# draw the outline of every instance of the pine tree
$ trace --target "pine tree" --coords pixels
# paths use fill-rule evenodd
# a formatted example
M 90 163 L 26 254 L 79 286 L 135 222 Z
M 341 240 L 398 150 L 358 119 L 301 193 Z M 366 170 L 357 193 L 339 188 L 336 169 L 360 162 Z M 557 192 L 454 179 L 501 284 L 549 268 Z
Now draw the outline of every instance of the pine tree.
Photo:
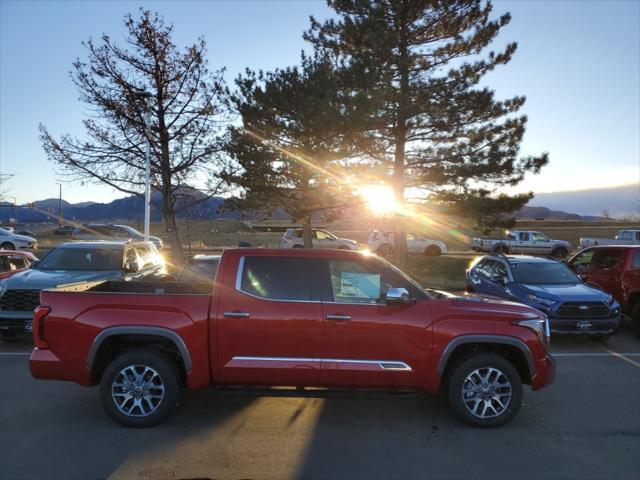
M 375 139 L 378 150 L 370 152 L 372 158 L 387 164 L 398 200 L 402 202 L 408 189 L 425 191 L 432 202 L 456 205 L 473 202 L 500 187 L 517 185 L 528 171 L 536 174 L 548 161 L 547 154 L 519 157 L 519 149 L 527 120 L 525 115 L 516 115 L 526 100 L 522 95 L 503 100 L 496 99 L 493 91 L 480 85 L 482 78 L 497 66 L 507 64 L 516 50 L 516 43 L 509 43 L 502 52 L 484 51 L 510 19 L 509 13 L 493 18 L 491 1 L 470 0 L 327 0 L 338 16 L 322 24 L 311 18 L 311 28 L 304 36 L 320 52 L 333 56 L 348 69 L 359 96 L 365 99 L 370 122 L 359 132 L 364 138 Z M 518 209 L 528 201 L 530 193 L 509 198 L 505 194 L 491 199 L 492 212 Z M 399 214 L 396 223 L 396 261 L 402 266 L 406 260 L 405 224 Z
M 313 212 L 325 212 L 342 206 L 352 193 L 344 187 L 345 163 L 355 150 L 348 133 L 354 123 L 354 117 L 348 113 L 352 108 L 331 63 L 321 56 L 310 57 L 303 55 L 299 66 L 258 73 L 248 70 L 236 80 L 237 91 L 230 98 L 242 121 L 242 125 L 230 127 L 227 152 L 240 167 L 240 172 L 224 176 L 225 180 L 240 187 L 242 193 L 239 198 L 231 201 L 231 206 L 248 212 L 269 214 L 280 208 L 291 215 L 295 221 L 303 221 L 304 246 L 309 249 L 312 245 L 311 222 Z

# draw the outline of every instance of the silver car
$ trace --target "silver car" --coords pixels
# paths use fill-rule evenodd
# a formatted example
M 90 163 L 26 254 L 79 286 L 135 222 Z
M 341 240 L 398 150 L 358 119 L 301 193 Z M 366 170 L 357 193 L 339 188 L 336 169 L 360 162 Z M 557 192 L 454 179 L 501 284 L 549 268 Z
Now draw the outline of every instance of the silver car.
M 314 248 L 324 248 L 337 249 L 358 250 L 358 243 L 354 240 L 340 238 L 325 230 L 317 229 L 312 229 L 312 243 Z M 302 228 L 291 228 L 286 230 L 281 239 L 280 244 L 281 248 L 304 248 L 303 233 Z

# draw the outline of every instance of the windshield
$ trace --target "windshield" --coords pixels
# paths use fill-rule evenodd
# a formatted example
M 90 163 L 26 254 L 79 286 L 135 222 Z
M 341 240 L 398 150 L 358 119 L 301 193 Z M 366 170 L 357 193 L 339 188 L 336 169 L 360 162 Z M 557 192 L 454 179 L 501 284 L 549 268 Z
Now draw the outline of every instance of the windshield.
M 123 230 L 130 235 L 140 237 L 144 236 L 143 235 L 143 234 L 132 227 L 126 225 L 122 225 L 117 227 Z
M 51 251 L 37 266 L 37 270 L 59 270 L 82 271 L 113 271 L 122 269 L 123 255 L 123 248 L 58 248 Z
M 516 263 L 511 265 L 514 278 L 517 283 L 536 285 L 556 285 L 577 284 L 582 281 L 569 269 L 564 264 L 558 263 Z
M 213 259 L 204 261 L 200 260 L 193 260 L 185 266 L 185 267 L 178 277 L 178 281 L 193 282 L 213 282 L 219 263 L 219 259 Z

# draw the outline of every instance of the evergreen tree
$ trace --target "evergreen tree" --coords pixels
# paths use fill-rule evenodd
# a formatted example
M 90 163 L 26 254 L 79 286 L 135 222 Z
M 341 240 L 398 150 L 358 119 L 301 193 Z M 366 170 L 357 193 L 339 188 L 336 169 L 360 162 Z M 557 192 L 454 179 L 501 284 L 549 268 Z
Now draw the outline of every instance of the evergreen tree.
M 333 56 L 347 68 L 370 121 L 360 134 L 378 148 L 369 152 L 372 158 L 387 163 L 398 201 L 404 200 L 407 189 L 421 190 L 428 194 L 430 201 L 461 206 L 473 202 L 500 187 L 517 185 L 527 172 L 537 173 L 548 161 L 547 154 L 519 157 L 519 148 L 528 118 L 517 114 L 526 100 L 522 95 L 503 100 L 496 99 L 493 91 L 480 85 L 483 76 L 498 66 L 510 62 L 517 45 L 510 42 L 502 52 L 484 51 L 510 19 L 509 13 L 492 18 L 492 3 L 479 0 L 327 0 L 338 16 L 321 24 L 312 18 L 310 30 L 304 35 L 318 51 Z M 511 197 L 503 195 L 491 199 L 492 214 L 518 209 L 528 201 L 530 193 Z M 406 239 L 402 220 L 398 214 L 395 239 L 396 260 L 402 266 L 406 260 Z
M 241 168 L 241 172 L 225 175 L 225 180 L 241 188 L 241 197 L 230 201 L 231 206 L 246 211 L 269 214 L 280 208 L 292 216 L 294 220 L 303 222 L 304 244 L 306 248 L 312 247 L 311 228 L 312 213 L 331 210 L 342 205 L 349 197 L 351 192 L 344 188 L 344 178 L 347 160 L 355 151 L 348 134 L 355 118 L 348 113 L 353 107 L 331 64 L 323 57 L 302 55 L 300 66 L 259 73 L 248 70 L 236 80 L 237 90 L 230 98 L 241 119 L 243 125 L 230 128 L 227 152 Z

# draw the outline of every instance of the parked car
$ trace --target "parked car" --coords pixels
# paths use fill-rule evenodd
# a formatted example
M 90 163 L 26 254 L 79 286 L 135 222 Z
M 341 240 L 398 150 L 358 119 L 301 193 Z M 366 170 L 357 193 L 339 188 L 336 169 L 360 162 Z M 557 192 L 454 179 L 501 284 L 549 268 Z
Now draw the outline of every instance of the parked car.
M 640 246 L 630 246 L 600 246 L 588 248 L 580 252 L 568 261 L 568 266 L 589 284 L 596 286 L 609 293 L 621 304 L 623 313 L 628 314 L 640 333 Z
M 32 263 L 38 260 L 36 256 L 29 252 L 21 251 L 0 251 L 0 280 L 3 280 L 13 275 L 29 268 Z
M 173 282 L 106 282 L 43 290 L 34 321 L 35 348 L 30 357 L 30 371 L 35 378 L 73 381 L 84 386 L 99 384 L 104 408 L 115 420 L 126 426 L 145 427 L 159 423 L 174 410 L 182 385 L 192 390 L 208 386 L 247 385 L 390 388 L 426 390 L 434 394 L 445 387 L 453 410 L 459 418 L 478 427 L 495 427 L 513 419 L 521 405 L 524 383 L 537 390 L 554 381 L 555 363 L 549 352 L 549 331 L 546 316 L 534 308 L 495 299 L 462 297 L 426 290 L 380 257 L 352 251 L 237 248 L 223 251 L 213 288 L 205 284 Z
M 39 261 L 31 264 L 31 268 L 16 274 L 0 283 L 0 328 L 3 338 L 11 338 L 20 333 L 31 329 L 34 308 L 39 304 L 40 290 L 66 284 L 73 284 L 81 282 L 92 282 L 109 279 L 138 280 L 144 278 L 160 278 L 167 274 L 164 260 L 153 244 L 116 242 L 68 242 L 60 245 L 52 250 Z
M 586 248 L 591 246 L 606 245 L 640 245 L 640 230 L 630 229 L 632 230 L 620 230 L 614 239 L 602 238 L 590 238 L 588 237 L 580 238 L 580 248 Z
M 507 232 L 504 239 L 488 239 L 476 237 L 472 239 L 472 250 L 480 252 L 486 252 L 508 254 L 519 254 L 550 255 L 556 258 L 563 259 L 571 252 L 572 248 L 571 244 L 567 241 L 551 239 L 541 232 L 529 230 L 513 230 Z
M 99 224 L 88 224 L 77 227 L 72 234 L 72 240 L 113 240 L 144 241 L 144 234 L 140 232 L 132 227 L 125 225 Z M 149 241 L 153 243 L 159 250 L 163 245 L 161 238 L 154 236 L 149 236 Z
M 539 310 L 548 316 L 552 333 L 588 335 L 592 340 L 603 340 L 618 331 L 621 318 L 620 305 L 611 294 L 607 293 L 596 287 L 585 284 L 576 274 L 563 263 L 547 258 L 528 256 L 487 255 L 479 259 L 467 272 L 467 287 L 469 291 L 523 303 Z
M 177 281 L 184 282 L 204 282 L 213 283 L 220 260 L 220 255 L 196 255 L 189 260 L 188 260 L 177 277 Z
M 0 250 L 33 250 L 37 249 L 37 239 L 30 237 L 16 234 L 4 228 L 0 228 Z
M 53 231 L 54 235 L 67 236 L 71 236 L 76 229 L 77 227 L 70 225 L 63 225 Z
M 319 229 L 312 229 L 312 243 L 314 248 L 326 248 L 335 249 L 358 250 L 358 243 L 354 240 L 340 238 L 325 230 Z M 290 228 L 285 231 L 280 241 L 280 248 L 304 248 L 303 233 L 302 228 Z
M 408 253 L 417 254 L 422 254 L 428 256 L 437 256 L 446 253 L 447 249 L 445 244 L 441 241 L 429 239 L 414 233 L 406 233 L 407 249 Z M 375 230 L 369 235 L 368 242 L 368 246 L 369 250 L 379 255 L 386 256 L 393 254 L 395 242 L 394 239 L 394 230 L 389 230 L 383 231 L 379 230 Z

